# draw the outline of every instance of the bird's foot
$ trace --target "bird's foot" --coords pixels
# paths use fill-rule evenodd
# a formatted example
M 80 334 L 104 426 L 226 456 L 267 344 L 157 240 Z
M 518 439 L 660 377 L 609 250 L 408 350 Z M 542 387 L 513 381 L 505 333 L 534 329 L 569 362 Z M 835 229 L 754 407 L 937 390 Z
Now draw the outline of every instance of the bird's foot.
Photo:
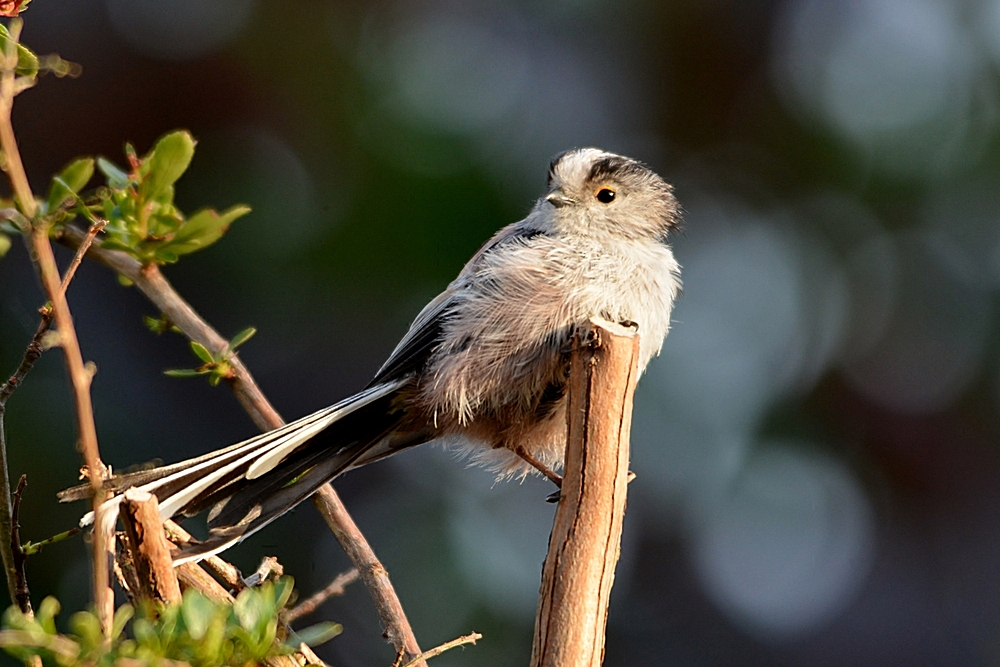
M 552 470 L 522 447 L 518 447 L 513 451 L 521 458 L 541 473 L 558 487 L 561 488 L 563 478 Z M 551 495 L 548 502 L 556 502 L 558 499 L 558 494 L 555 500 L 551 500 Z

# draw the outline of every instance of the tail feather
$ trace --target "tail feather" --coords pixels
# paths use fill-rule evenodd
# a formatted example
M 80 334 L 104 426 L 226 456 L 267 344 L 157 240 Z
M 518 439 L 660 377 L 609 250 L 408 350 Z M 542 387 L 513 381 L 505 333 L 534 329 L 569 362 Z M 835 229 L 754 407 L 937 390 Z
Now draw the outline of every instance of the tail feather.
M 400 447 L 387 446 L 393 451 L 426 441 L 430 436 L 417 440 L 409 436 L 391 437 L 404 415 L 393 410 L 394 399 L 407 380 L 399 380 L 370 388 L 337 404 L 284 426 L 211 454 L 156 470 L 128 474 L 114 480 L 113 488 L 119 491 L 135 486 L 158 496 L 161 514 L 165 519 L 179 514 L 192 515 L 212 506 L 209 518 L 210 536 L 205 542 L 193 544 L 182 551 L 177 562 L 196 560 L 220 551 L 258 530 L 312 494 L 318 487 L 344 470 L 374 447 L 380 450 L 387 448 L 383 441 L 398 440 Z M 103 505 L 102 522 L 114 523 L 121 499 L 120 495 Z M 62 501 L 86 495 L 75 488 L 59 494 Z M 83 518 L 81 526 L 93 522 L 93 512 Z
M 316 489 L 348 466 L 350 461 L 358 456 L 357 447 L 343 452 L 316 465 L 306 473 L 295 484 L 288 486 L 269 496 L 250 510 L 239 523 L 217 526 L 211 529 L 208 539 L 184 547 L 174 558 L 174 565 L 200 560 L 223 551 L 261 529 L 310 496 Z
M 226 498 L 213 508 L 209 516 L 209 527 L 238 524 L 266 499 L 288 485 L 303 486 L 302 475 L 332 456 L 343 465 L 330 474 L 338 474 L 364 452 L 390 435 L 399 425 L 402 414 L 393 412 L 391 404 L 394 396 L 390 394 L 368 403 L 356 411 L 332 424 L 323 432 L 314 436 L 294 453 L 264 475 L 251 479 L 248 474 L 239 484 L 242 488 L 226 494 Z

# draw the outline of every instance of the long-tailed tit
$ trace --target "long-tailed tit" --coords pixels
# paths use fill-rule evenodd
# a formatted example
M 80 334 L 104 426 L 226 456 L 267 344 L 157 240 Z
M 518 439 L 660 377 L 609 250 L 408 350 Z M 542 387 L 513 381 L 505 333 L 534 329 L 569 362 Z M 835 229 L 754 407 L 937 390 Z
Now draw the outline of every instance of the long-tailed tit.
M 568 351 L 575 328 L 593 317 L 637 324 L 640 337 L 640 373 L 659 350 L 669 329 L 672 306 L 680 288 L 679 269 L 666 239 L 679 223 L 679 210 L 670 185 L 644 165 L 625 157 L 590 148 L 561 153 L 550 164 L 547 195 L 538 200 L 526 218 L 502 229 L 475 254 L 448 288 L 425 306 L 369 385 L 354 396 L 282 427 L 205 456 L 161 468 L 112 478 L 106 485 L 117 492 L 134 485 L 157 495 L 162 516 L 192 515 L 208 508 L 209 539 L 185 549 L 178 561 L 198 559 L 220 551 L 250 535 L 309 497 L 317 488 L 343 472 L 432 440 L 446 441 L 502 475 L 522 475 L 536 468 L 561 468 L 565 445 Z M 77 487 L 61 494 L 62 501 L 84 497 L 88 489 Z M 112 522 L 117 512 L 103 513 Z

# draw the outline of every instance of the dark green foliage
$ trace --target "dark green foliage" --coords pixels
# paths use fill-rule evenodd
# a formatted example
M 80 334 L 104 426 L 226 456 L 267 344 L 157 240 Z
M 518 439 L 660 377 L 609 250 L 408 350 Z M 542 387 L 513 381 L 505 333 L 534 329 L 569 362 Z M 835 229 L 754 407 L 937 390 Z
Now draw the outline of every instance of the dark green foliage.
M 275 582 L 243 590 L 232 606 L 214 602 L 191 588 L 184 592 L 182 604 L 167 606 L 141 606 L 137 613 L 128 605 L 120 607 L 115 614 L 111 642 L 105 643 L 97 616 L 91 612 L 79 612 L 71 616 L 69 633 L 59 634 L 54 619 L 59 610 L 59 603 L 51 596 L 42 602 L 34 619 L 29 619 L 13 606 L 4 613 L 0 644 L 7 653 L 26 663 L 32 656 L 39 655 L 45 664 L 72 667 L 79 665 L 111 666 L 121 659 L 135 660 L 144 665 L 162 665 L 164 660 L 182 661 L 197 667 L 239 666 L 258 663 L 271 656 L 290 653 L 301 643 L 316 645 L 335 637 L 342 629 L 339 624 L 325 623 L 308 628 L 284 641 L 276 641 L 279 633 L 279 614 L 293 593 L 292 578 L 284 577 Z

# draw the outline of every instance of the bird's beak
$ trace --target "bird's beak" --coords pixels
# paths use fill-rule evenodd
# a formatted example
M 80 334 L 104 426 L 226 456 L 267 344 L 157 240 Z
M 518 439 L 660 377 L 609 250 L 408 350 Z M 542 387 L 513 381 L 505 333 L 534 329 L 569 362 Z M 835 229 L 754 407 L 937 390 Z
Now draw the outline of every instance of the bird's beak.
M 575 202 L 574 200 L 565 196 L 561 191 L 557 190 L 546 196 L 546 201 L 558 208 Z

